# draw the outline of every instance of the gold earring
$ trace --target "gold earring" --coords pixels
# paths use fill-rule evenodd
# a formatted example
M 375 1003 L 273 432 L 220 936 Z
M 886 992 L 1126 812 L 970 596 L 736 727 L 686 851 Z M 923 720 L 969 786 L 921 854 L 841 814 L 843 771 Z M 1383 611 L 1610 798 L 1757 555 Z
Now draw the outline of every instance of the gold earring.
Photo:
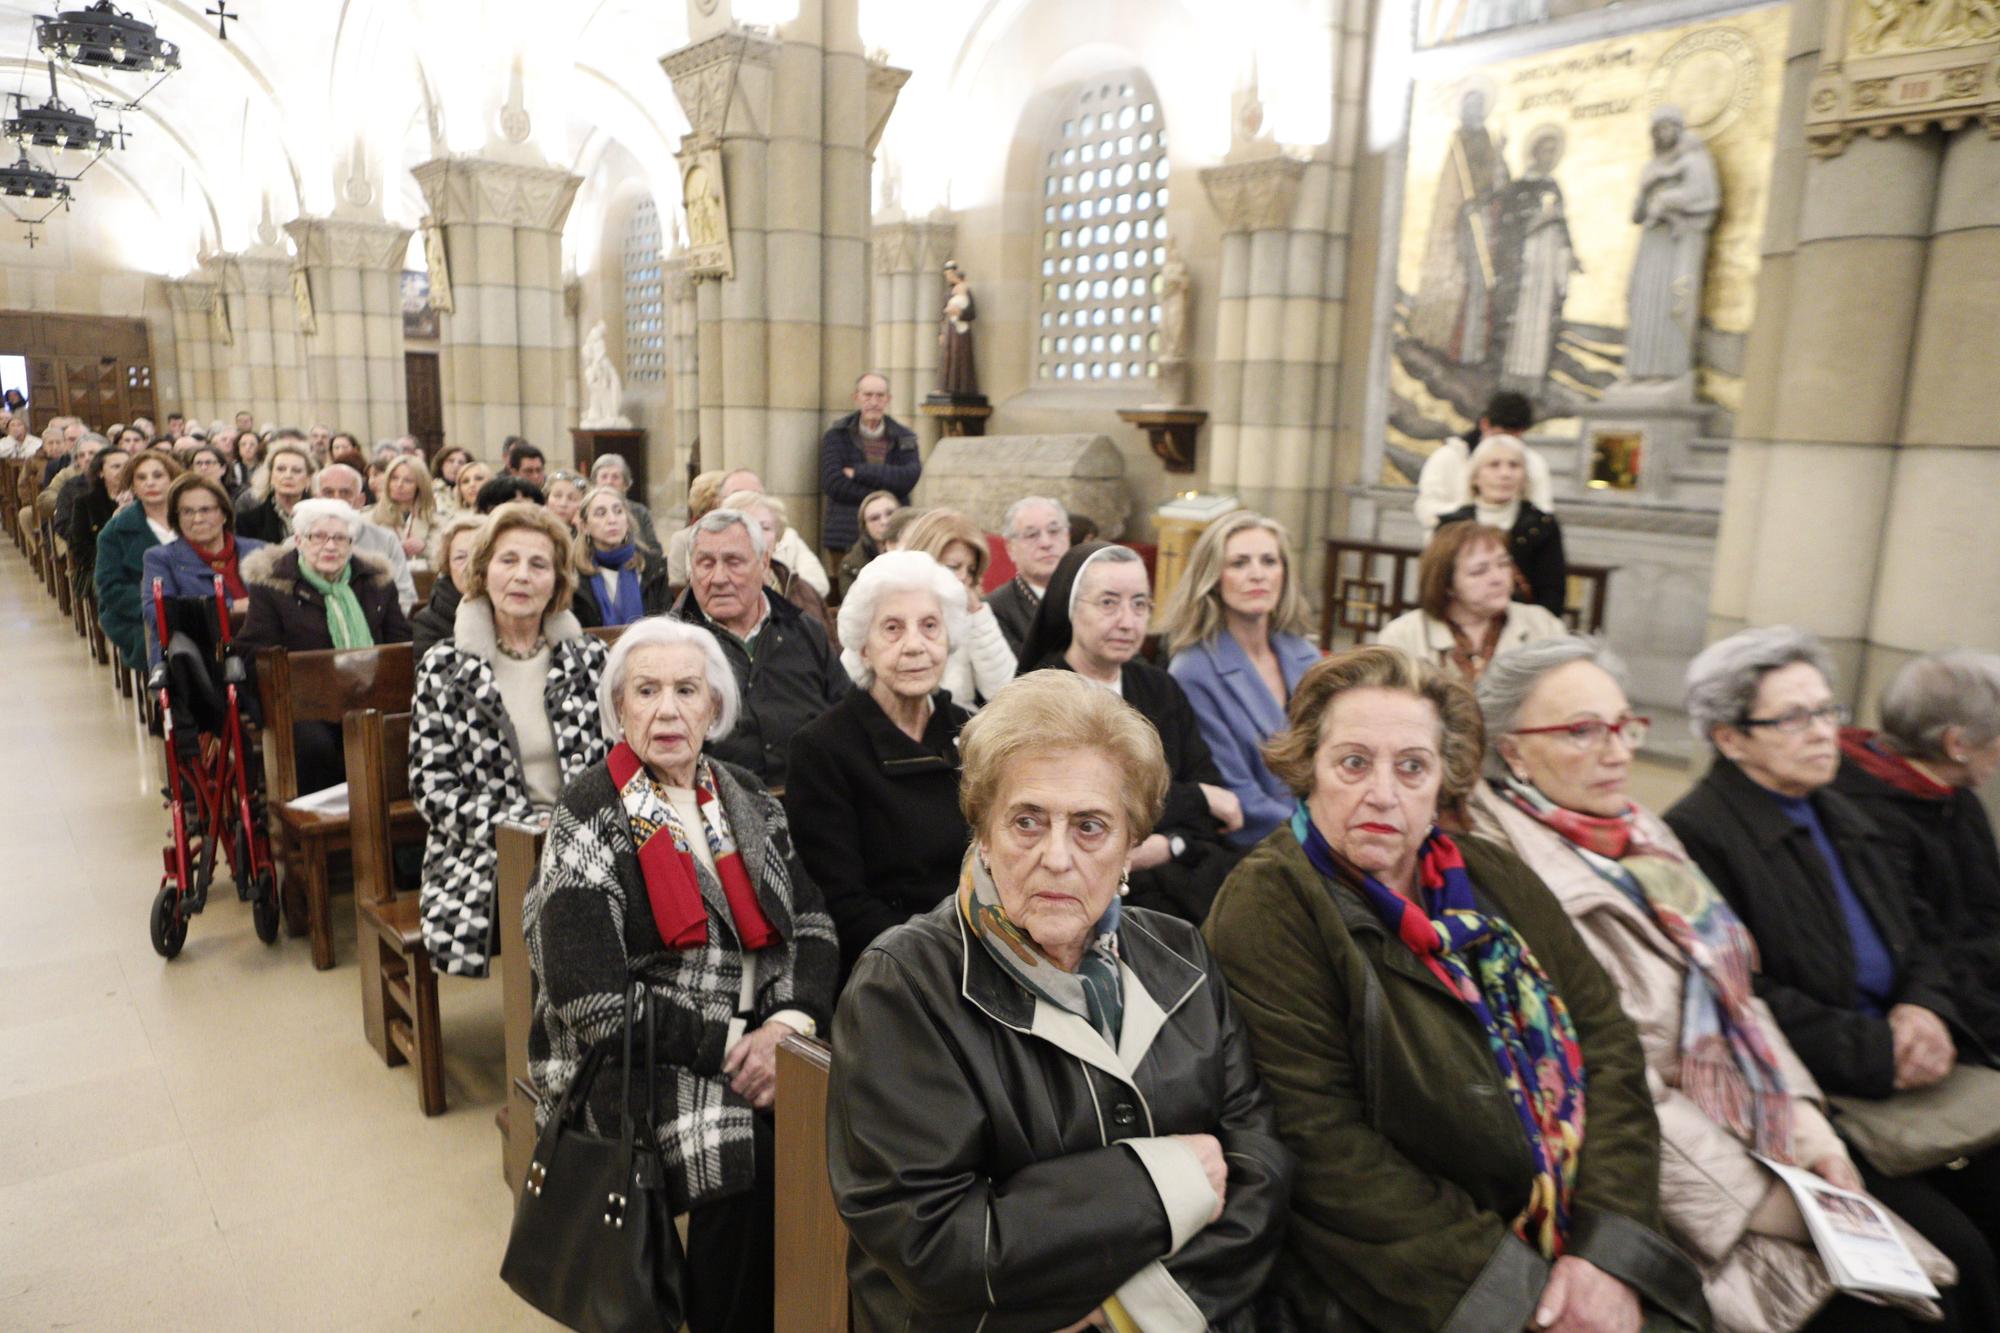
M 1121 876 L 1121 880 L 1118 890 L 1118 895 L 1122 898 L 1128 896 L 1130 892 L 1130 878 L 1131 868 L 1128 862 Z

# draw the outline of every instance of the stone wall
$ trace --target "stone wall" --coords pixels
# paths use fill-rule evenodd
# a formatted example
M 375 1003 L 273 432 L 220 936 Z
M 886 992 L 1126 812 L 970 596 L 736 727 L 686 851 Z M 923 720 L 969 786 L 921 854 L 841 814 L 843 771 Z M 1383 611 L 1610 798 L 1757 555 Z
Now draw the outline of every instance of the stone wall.
M 1006 509 L 1024 495 L 1045 495 L 1059 500 L 1072 513 L 1087 514 L 1097 522 L 1102 536 L 1114 539 L 1124 534 L 1133 504 L 1122 453 L 1105 434 L 995 436 L 941 439 L 931 454 L 912 502 L 920 506 L 958 509 L 988 532 L 999 532 Z

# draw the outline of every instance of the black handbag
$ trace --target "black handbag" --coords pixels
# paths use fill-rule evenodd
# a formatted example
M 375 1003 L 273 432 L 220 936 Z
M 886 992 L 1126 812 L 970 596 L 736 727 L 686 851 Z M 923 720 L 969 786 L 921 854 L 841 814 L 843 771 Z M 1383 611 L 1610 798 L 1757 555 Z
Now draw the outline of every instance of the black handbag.
M 583 1109 L 612 1052 L 610 1040 L 593 1047 L 539 1137 L 520 1195 L 500 1275 L 516 1294 L 549 1317 L 581 1333 L 676 1333 L 684 1320 L 685 1258 L 667 1195 L 655 1128 L 656 1055 L 652 1011 L 643 985 L 628 994 L 622 1040 L 619 1125 L 615 1139 L 584 1128 Z M 631 1100 L 635 1027 L 644 1026 L 645 1103 L 636 1117 Z

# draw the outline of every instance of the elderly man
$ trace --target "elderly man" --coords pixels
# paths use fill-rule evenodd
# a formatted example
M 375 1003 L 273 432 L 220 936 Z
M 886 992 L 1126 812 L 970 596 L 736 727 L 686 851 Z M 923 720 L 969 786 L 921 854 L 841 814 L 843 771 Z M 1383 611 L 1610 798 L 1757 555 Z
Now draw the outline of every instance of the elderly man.
M 328 462 L 333 434 L 332 428 L 325 425 L 313 425 L 305 437 L 317 466 L 323 466 Z
M 614 453 L 606 453 L 598 457 L 591 465 L 589 475 L 592 487 L 610 486 L 624 496 L 627 510 L 634 526 L 636 540 L 656 557 L 663 554 L 649 506 L 629 494 L 634 479 L 630 466 L 624 458 Z
M 1014 502 L 1004 514 L 1002 532 L 1016 575 L 1009 583 L 993 591 L 986 599 L 1010 647 L 1018 656 L 1055 568 L 1070 547 L 1070 520 L 1062 504 L 1053 498 L 1029 495 Z
M 104 436 L 94 433 L 85 433 L 70 456 L 68 464 L 59 471 L 42 490 L 36 500 L 37 517 L 53 519 L 55 531 L 60 539 L 68 532 L 70 514 L 75 502 L 89 483 L 85 471 L 90 460 L 109 443 Z
M 769 563 L 761 527 L 736 510 L 716 509 L 695 525 L 690 562 L 690 584 L 673 609 L 675 617 L 711 630 L 719 641 L 737 679 L 742 698 L 740 716 L 728 736 L 707 746 L 710 755 L 752 770 L 771 788 L 783 788 L 790 738 L 847 694 L 850 681 L 823 629 L 785 599 L 768 596 L 764 585 Z
M 788 525 L 770 553 L 771 559 L 781 563 L 815 589 L 823 599 L 829 596 L 831 585 L 823 564 L 798 534 L 795 528 Z M 725 497 L 747 491 L 762 495 L 767 488 L 754 470 L 739 468 L 725 474 L 719 494 Z
M 414 583 L 400 539 L 387 528 L 364 519 L 361 535 L 354 543 L 354 550 L 380 555 L 389 564 L 404 612 L 408 613 L 417 600 Z M 363 511 L 363 479 L 359 472 L 346 464 L 334 463 L 320 470 L 315 479 L 315 494 L 321 498 L 340 500 L 358 512 Z
M 836 567 L 842 554 L 859 538 L 858 506 L 872 491 L 889 490 L 906 506 L 921 475 L 922 465 L 914 432 L 887 415 L 892 393 L 886 376 L 870 370 L 856 380 L 854 398 L 856 411 L 836 421 L 823 437 L 820 452 L 820 480 L 827 502 L 822 542 Z

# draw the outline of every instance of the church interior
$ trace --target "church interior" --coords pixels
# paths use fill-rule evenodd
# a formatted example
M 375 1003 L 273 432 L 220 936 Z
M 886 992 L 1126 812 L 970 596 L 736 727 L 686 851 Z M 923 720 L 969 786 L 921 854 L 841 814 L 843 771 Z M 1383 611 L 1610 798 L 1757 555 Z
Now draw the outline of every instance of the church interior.
M 17 161 L 0 180 L 0 391 L 43 453 L 0 445 L 0 617 L 11 686 L 0 720 L 0 904 L 0 1328 L 550 1328 L 498 1275 L 537 1124 L 525 1036 L 532 991 L 519 915 L 537 852 L 501 842 L 497 980 L 429 976 L 363 881 L 403 875 L 414 773 L 384 789 L 365 856 L 352 714 L 345 739 L 354 832 L 327 841 L 270 802 L 269 895 L 241 905 L 221 887 L 161 958 L 162 696 L 101 634 L 65 528 L 37 509 L 69 421 L 87 438 L 144 419 L 132 458 L 175 429 L 234 439 L 238 521 L 270 493 L 283 435 L 347 434 L 386 498 L 400 439 L 438 473 L 512 475 L 517 439 L 581 496 L 615 455 L 662 543 L 719 506 L 719 473 L 751 473 L 823 580 L 860 536 L 822 441 L 879 378 L 923 465 L 908 505 L 957 511 L 989 538 L 988 599 L 1014 569 L 1015 501 L 1048 496 L 1102 540 L 1137 548 L 1164 607 L 1207 526 L 1239 508 L 1277 520 L 1316 650 L 1364 645 L 1420 604 L 1419 561 L 1444 509 L 1490 522 L 1474 481 L 1427 511 L 1428 486 L 1524 403 L 1522 492 L 1561 523 L 1554 616 L 1616 650 L 1632 709 L 1652 722 L 1631 769 L 1636 798 L 1664 810 L 1700 782 L 1711 752 L 1686 699 L 1689 665 L 1706 646 L 1755 627 L 1795 626 L 1824 648 L 1833 701 L 1868 727 L 1898 670 L 1929 653 L 2000 650 L 2000 581 L 1990 549 L 2000 441 L 2000 14 L 1972 0 L 611 0 L 556 6 L 516 0 L 0 0 L 0 66 Z M 849 1327 L 823 1174 L 788 1158 L 779 1062 L 778 1329 Z M 446 569 L 413 542 L 419 607 Z M 236 683 L 245 699 L 271 687 L 261 664 Z M 847 619 L 822 586 L 825 629 Z

